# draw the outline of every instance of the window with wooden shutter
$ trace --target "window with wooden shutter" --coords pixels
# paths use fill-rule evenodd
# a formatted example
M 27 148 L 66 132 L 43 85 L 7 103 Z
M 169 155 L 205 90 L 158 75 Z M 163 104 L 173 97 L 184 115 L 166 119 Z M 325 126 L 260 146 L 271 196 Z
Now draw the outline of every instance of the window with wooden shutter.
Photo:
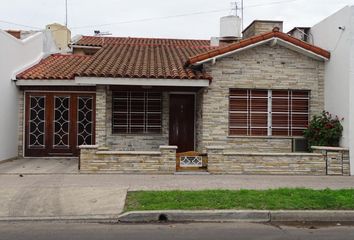
M 302 136 L 304 131 L 307 127 L 309 119 L 309 92 L 307 91 L 291 91 L 291 136 Z
M 162 101 L 160 92 L 139 92 L 122 91 L 120 92 L 113 92 L 112 103 L 112 133 L 160 133 L 162 126 Z
M 272 124 L 271 131 L 273 136 L 290 136 L 291 134 L 291 128 L 290 130 L 291 122 L 291 106 L 290 91 L 286 90 L 273 90 L 272 93 L 271 104 L 272 102 L 272 111 L 271 115 L 272 119 Z
M 309 91 L 287 90 L 268 90 L 230 89 L 229 122 L 229 134 L 232 135 L 259 136 L 301 136 L 308 123 L 309 103 Z
M 230 91 L 230 107 L 229 122 L 230 130 L 229 128 L 230 135 L 257 135 L 266 136 L 268 131 L 267 120 L 268 117 L 267 112 L 268 90 L 256 90 L 238 89 L 234 89 Z
M 249 135 L 249 91 L 251 90 L 241 89 L 232 89 L 234 90 L 230 90 L 229 118 L 229 131 L 230 135 Z
M 267 136 L 268 134 L 268 91 L 266 90 L 249 90 L 250 101 L 249 102 L 249 126 L 250 132 L 249 130 L 250 135 L 255 136 Z

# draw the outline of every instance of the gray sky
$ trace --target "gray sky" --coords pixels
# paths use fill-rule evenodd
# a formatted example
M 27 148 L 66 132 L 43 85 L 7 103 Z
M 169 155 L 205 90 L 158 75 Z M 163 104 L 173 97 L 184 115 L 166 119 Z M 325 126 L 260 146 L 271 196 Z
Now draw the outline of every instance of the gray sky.
M 230 13 L 231 5 L 231 0 L 139 0 L 68 0 L 68 23 L 74 35 L 79 34 L 92 35 L 94 30 L 109 31 L 115 36 L 148 37 L 187 38 L 206 39 L 219 35 L 219 18 Z M 245 28 L 254 19 L 284 20 L 284 32 L 295 26 L 311 26 L 345 6 L 354 4 L 354 0 L 244 0 L 244 24 Z M 4 23 L 4 21 L 26 25 L 43 29 L 46 24 L 56 22 L 65 24 L 65 0 L 2 0 L 0 11 L 0 29 L 31 29 L 25 27 Z M 156 18 L 176 15 L 188 15 L 179 17 L 162 18 L 153 20 L 146 20 L 150 18 Z M 108 23 L 117 23 L 112 25 L 96 26 Z M 200 12 L 204 14 L 193 14 Z

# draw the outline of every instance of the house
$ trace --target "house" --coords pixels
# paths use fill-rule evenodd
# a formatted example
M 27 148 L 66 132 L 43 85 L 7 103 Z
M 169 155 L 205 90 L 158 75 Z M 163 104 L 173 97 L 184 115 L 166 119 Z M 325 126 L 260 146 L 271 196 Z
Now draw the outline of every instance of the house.
M 18 142 L 18 138 L 17 134 L 18 128 L 18 121 L 17 123 L 18 115 L 18 90 L 15 84 L 9 80 L 15 77 L 15 73 L 24 69 L 34 62 L 39 60 L 42 56 L 42 34 L 39 33 L 26 37 L 21 36 L 21 31 L 6 31 L 0 30 L 0 79 L 0 140 L 0 161 L 17 157 L 18 152 L 17 148 Z
M 325 70 L 324 74 L 325 84 L 325 109 L 331 113 L 340 117 L 344 117 L 343 123 L 343 136 L 341 142 L 343 148 L 349 149 L 351 164 L 351 174 L 354 175 L 354 104 L 354 42 L 354 6 L 346 6 L 330 16 L 310 28 L 295 28 L 290 32 L 293 36 L 301 38 L 306 41 L 331 51 L 331 56 L 330 60 L 325 62 Z
M 294 141 L 302 138 L 302 132 L 306 127 L 310 118 L 324 109 L 324 65 L 331 58 L 328 51 L 290 36 L 280 31 L 283 22 L 275 21 L 254 21 L 242 34 L 248 38 L 241 39 L 234 35 L 235 42 L 214 46 L 207 40 L 108 37 L 83 36 L 71 44 L 73 54 L 55 54 L 43 59 L 36 65 L 18 74 L 15 80 L 19 90 L 20 105 L 19 134 L 23 136 L 19 143 L 21 157 L 80 156 L 80 168 L 82 172 L 171 173 L 186 166 L 206 169 L 212 173 L 247 174 L 294 174 L 325 175 L 326 163 L 322 154 L 293 152 Z

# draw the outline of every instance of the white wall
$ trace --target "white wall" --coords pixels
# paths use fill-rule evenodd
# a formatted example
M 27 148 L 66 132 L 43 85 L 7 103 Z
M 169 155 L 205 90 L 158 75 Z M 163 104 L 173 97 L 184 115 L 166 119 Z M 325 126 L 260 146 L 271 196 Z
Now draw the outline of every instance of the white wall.
M 341 146 L 350 148 L 351 170 L 351 175 L 354 175 L 354 6 L 347 6 L 322 21 L 311 28 L 311 33 L 314 40 L 314 45 L 321 47 L 331 52 L 331 59 L 326 63 L 325 70 L 325 109 L 331 113 L 344 118 L 343 125 L 343 137 L 341 141 Z M 345 27 L 345 30 L 340 30 L 339 27 Z
M 37 33 L 23 40 L 16 39 L 0 29 L 0 108 L 0 161 L 6 159 L 12 158 L 17 156 L 18 128 L 18 91 L 12 79 L 14 78 L 14 74 L 39 60 L 42 56 L 43 42 L 43 37 L 42 33 Z

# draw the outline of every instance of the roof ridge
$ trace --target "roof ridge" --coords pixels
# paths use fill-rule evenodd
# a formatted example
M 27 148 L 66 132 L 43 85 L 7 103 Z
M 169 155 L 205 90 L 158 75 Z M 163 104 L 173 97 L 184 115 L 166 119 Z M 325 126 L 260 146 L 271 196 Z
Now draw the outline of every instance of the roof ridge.
M 114 42 L 116 43 L 111 43 L 104 46 L 102 47 L 105 48 L 106 48 L 118 45 L 122 45 L 139 46 L 171 46 L 187 48 L 215 48 L 215 47 L 208 45 L 192 45 L 176 44 L 170 43 L 172 44 L 168 44 L 150 43 L 138 43 L 120 42 Z
M 133 39 L 137 39 L 154 40 L 169 40 L 186 41 L 209 41 L 210 43 L 210 39 L 198 39 L 190 38 L 192 39 L 186 38 L 167 38 L 149 37 L 133 37 L 127 36 L 129 37 L 115 36 L 88 36 L 84 35 L 81 37 L 96 38 L 110 38 Z
M 75 54 L 56 53 L 52 54 L 51 53 L 48 57 L 43 59 L 44 60 L 51 56 L 54 57 L 76 57 L 89 58 L 93 56 L 89 55 Z

